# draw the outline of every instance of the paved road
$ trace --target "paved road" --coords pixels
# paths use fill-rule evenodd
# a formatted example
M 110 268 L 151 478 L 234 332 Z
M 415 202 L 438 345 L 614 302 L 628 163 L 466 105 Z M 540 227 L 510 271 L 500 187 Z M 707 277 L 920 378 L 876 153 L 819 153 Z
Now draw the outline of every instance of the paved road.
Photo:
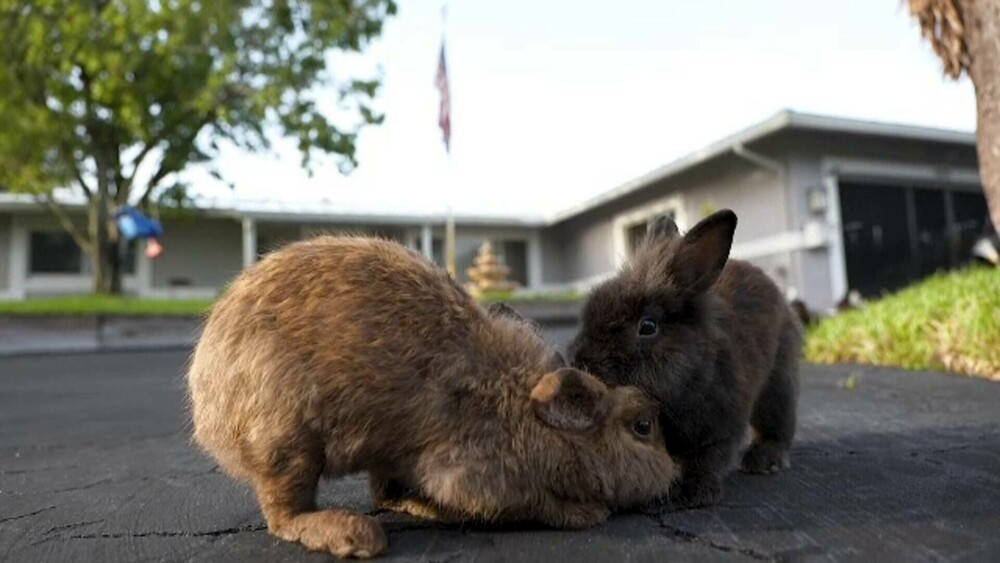
M 804 375 L 800 436 L 790 472 L 774 477 L 731 476 L 723 504 L 710 510 L 623 515 L 596 529 L 574 533 L 521 528 L 496 529 L 444 527 L 392 515 L 382 515 L 391 536 L 388 560 L 564 561 L 685 560 L 1000 560 L 1000 388 L 998 384 L 937 374 L 808 367 Z M 181 377 L 187 353 L 177 351 L 42 356 L 0 359 L 0 561 L 325 561 L 327 557 L 269 537 L 248 488 L 222 475 L 187 442 Z M 327 483 L 321 500 L 371 511 L 363 478 Z M 843 383 L 851 373 L 856 374 L 853 390 Z

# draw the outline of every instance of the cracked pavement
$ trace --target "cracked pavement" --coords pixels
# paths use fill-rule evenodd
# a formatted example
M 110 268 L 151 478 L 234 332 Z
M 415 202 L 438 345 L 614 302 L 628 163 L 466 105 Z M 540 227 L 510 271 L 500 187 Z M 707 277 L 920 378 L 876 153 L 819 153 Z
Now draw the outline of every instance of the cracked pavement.
M 906 560 L 998 560 L 1000 551 L 1000 384 L 948 375 L 850 367 L 804 367 L 799 432 L 790 470 L 776 476 L 730 475 L 723 502 L 714 508 L 672 512 L 661 509 L 617 516 L 604 525 L 585 531 L 557 531 L 528 526 L 448 526 L 373 510 L 362 475 L 322 485 L 320 505 L 338 505 L 373 514 L 385 525 L 391 544 L 385 560 L 452 561 L 693 561 Z M 0 561 L 327 561 L 330 557 L 270 537 L 248 487 L 223 475 L 189 443 L 183 392 L 187 351 L 142 352 L 0 357 Z M 546 332 L 556 345 L 564 344 L 573 329 L 564 327 Z M 856 384 L 851 390 L 843 383 L 853 373 Z

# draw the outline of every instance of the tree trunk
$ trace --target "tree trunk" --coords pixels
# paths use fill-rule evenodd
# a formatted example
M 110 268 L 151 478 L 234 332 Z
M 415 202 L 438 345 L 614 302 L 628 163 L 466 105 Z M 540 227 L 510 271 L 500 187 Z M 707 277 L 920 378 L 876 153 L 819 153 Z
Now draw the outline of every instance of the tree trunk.
M 110 207 L 109 186 L 112 173 L 106 160 L 97 157 L 97 177 L 98 183 L 97 190 L 92 199 L 89 211 L 89 225 L 92 244 L 93 286 L 94 293 L 101 294 L 114 294 L 121 292 L 120 271 L 115 271 L 112 256 L 118 251 L 110 227 Z
M 112 280 L 110 262 L 107 202 L 95 195 L 94 200 L 91 204 L 89 211 L 89 227 L 92 244 L 91 248 L 92 280 L 93 292 L 99 294 L 112 294 Z
M 968 71 L 975 87 L 977 106 L 977 135 L 980 172 L 994 230 L 1000 232 L 1000 0 L 961 0 L 961 8 L 964 26 L 964 35 L 970 58 Z
M 122 294 L 123 290 L 122 275 L 122 246 L 118 236 L 112 236 L 112 239 L 109 243 L 110 271 L 110 292 L 117 295 Z

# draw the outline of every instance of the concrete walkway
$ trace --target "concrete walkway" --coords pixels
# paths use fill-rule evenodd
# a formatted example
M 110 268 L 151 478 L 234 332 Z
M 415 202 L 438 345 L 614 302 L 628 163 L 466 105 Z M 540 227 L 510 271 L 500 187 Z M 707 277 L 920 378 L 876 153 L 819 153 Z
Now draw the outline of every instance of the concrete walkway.
M 946 375 L 843 368 L 806 367 L 801 405 L 801 430 L 790 471 L 774 477 L 731 476 L 723 504 L 712 509 L 623 515 L 593 530 L 570 532 L 523 528 L 446 527 L 394 515 L 380 514 L 391 536 L 387 560 L 478 561 L 851 560 L 999 560 L 1000 549 L 1000 384 Z M 248 488 L 217 472 L 212 463 L 187 443 L 182 374 L 188 353 L 182 350 L 0 358 L 0 561 L 323 561 L 329 559 L 269 536 Z M 320 501 L 371 511 L 363 477 L 326 484 Z M 553 340 L 564 341 L 569 331 L 556 331 Z M 849 390 L 844 382 L 853 372 L 855 385 Z
M 142 316 L 108 315 L 94 316 L 0 315 L 0 357 L 14 355 L 80 352 L 167 349 L 190 348 L 196 342 L 201 329 L 202 318 L 197 316 Z

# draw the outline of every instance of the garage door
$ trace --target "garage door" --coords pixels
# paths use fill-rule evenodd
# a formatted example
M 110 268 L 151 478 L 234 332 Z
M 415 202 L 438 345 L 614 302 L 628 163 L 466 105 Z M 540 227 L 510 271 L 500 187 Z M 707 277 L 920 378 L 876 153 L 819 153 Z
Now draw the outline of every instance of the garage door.
M 971 247 L 978 236 L 983 233 L 989 219 L 985 199 L 981 193 L 906 186 L 847 182 L 841 182 L 839 188 L 845 256 L 849 288 L 869 297 L 896 290 L 940 270 L 952 268 L 968 263 L 971 258 Z

